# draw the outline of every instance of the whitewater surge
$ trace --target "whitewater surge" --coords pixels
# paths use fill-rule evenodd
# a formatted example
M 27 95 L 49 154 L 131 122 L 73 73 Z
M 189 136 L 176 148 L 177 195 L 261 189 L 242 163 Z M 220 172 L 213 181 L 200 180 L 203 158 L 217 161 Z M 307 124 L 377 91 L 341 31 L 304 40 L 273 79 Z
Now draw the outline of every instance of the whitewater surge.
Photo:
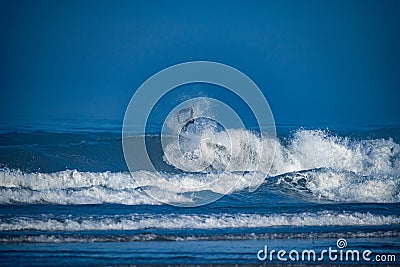
M 199 142 L 197 157 L 187 158 L 188 164 L 203 164 L 211 160 L 198 158 L 202 155 L 213 157 L 212 170 L 198 173 L 189 172 L 171 173 L 164 172 L 160 175 L 147 171 L 138 171 L 131 174 L 127 172 L 92 172 L 73 170 L 56 171 L 47 173 L 22 171 L 5 167 L 0 170 L 0 204 L 17 203 L 93 204 L 106 203 L 115 203 L 131 205 L 149 204 L 156 205 L 161 204 L 147 195 L 142 189 L 144 188 L 153 195 L 161 196 L 169 203 L 190 203 L 194 201 L 190 193 L 197 191 L 210 191 L 218 194 L 239 192 L 248 188 L 250 183 L 254 177 L 266 182 L 260 187 L 275 189 L 295 194 L 304 193 L 308 199 L 323 199 L 341 202 L 400 203 L 400 145 L 390 139 L 355 139 L 337 136 L 323 130 L 298 130 L 288 137 L 275 139 L 266 137 L 262 139 L 256 134 L 245 130 L 227 130 L 233 141 L 228 143 L 232 147 L 228 149 L 227 136 L 216 131 L 206 131 L 208 143 L 204 144 Z M 263 168 L 273 157 L 272 167 Z M 170 156 L 178 153 L 182 155 L 181 151 L 170 151 Z M 233 155 L 228 158 L 228 152 Z M 160 154 L 160 160 L 165 160 Z
M 336 170 L 345 170 L 353 172 L 360 175 L 375 175 L 379 174 L 390 175 L 397 178 L 400 174 L 400 145 L 394 142 L 392 138 L 386 139 L 375 139 L 355 140 L 348 137 L 343 137 L 332 135 L 327 131 L 317 130 L 304 130 L 302 129 L 295 132 L 285 145 L 281 142 L 277 142 L 277 147 L 273 167 L 270 173 L 272 176 L 290 172 L 320 168 L 330 168 Z
M 341 137 L 330 135 L 328 131 L 314 130 L 297 130 L 286 146 L 278 143 L 273 165 L 269 176 L 275 176 L 280 175 L 282 179 L 278 179 L 277 184 L 290 184 L 293 190 L 309 191 L 315 197 L 336 201 L 386 203 L 400 202 L 400 146 L 391 139 L 377 139 L 353 140 L 347 137 Z

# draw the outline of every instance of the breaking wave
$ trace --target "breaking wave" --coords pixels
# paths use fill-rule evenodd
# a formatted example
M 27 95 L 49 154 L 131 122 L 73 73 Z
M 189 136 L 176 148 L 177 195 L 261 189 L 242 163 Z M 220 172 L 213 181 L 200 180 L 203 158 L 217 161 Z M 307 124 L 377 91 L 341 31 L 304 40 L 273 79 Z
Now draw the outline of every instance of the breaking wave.
M 99 171 L 95 169 L 96 157 L 100 157 L 102 169 L 107 169 L 107 162 L 101 151 L 118 155 L 113 149 L 120 151 L 120 140 L 109 137 L 105 140 L 86 141 L 82 143 L 79 136 L 73 138 L 69 136 L 67 144 L 62 143 L 63 137 L 59 137 L 53 145 L 46 145 L 45 140 L 35 141 L 36 145 L 20 141 L 13 141 L 12 147 L 27 154 L 26 159 L 17 156 L 24 164 L 33 162 L 32 156 L 50 162 L 57 148 L 63 151 L 76 147 L 80 148 L 70 155 L 82 152 L 86 157 L 84 162 L 89 162 L 95 171 L 84 171 L 86 166 L 72 170 L 52 170 L 48 172 L 24 170 L 23 165 L 3 163 L 3 167 L 0 171 L 0 203 L 41 203 L 74 204 L 116 203 L 133 205 L 146 204 L 155 205 L 159 203 L 144 193 L 142 188 L 146 187 L 146 191 L 151 190 L 154 195 L 162 194 L 170 203 L 194 201 L 189 193 L 198 190 L 210 191 L 219 194 L 227 191 L 227 188 L 233 188 L 231 194 L 246 189 L 255 175 L 264 181 L 262 187 L 273 188 L 294 194 L 303 193 L 310 199 L 323 199 L 342 202 L 359 202 L 392 203 L 400 202 L 400 145 L 391 138 L 363 139 L 338 136 L 326 131 L 301 129 L 286 137 L 261 139 L 257 134 L 244 130 L 227 130 L 232 141 L 228 141 L 233 156 L 229 159 L 227 152 L 226 135 L 216 131 L 205 131 L 207 143 L 199 143 L 196 154 L 186 153 L 188 164 L 201 164 L 209 161 L 208 156 L 213 155 L 212 169 L 205 172 L 196 173 L 188 172 L 164 173 L 160 176 L 148 171 L 138 171 L 130 175 L 126 170 L 114 171 Z M 11 146 L 4 143 L 1 148 L 5 159 Z M 179 152 L 170 147 L 169 156 Z M 164 155 L 159 155 L 159 161 L 165 161 Z M 113 166 L 123 164 L 112 162 Z M 268 163 L 273 158 L 272 167 Z M 233 164 L 227 164 L 228 158 Z M 212 181 L 220 181 L 216 185 Z

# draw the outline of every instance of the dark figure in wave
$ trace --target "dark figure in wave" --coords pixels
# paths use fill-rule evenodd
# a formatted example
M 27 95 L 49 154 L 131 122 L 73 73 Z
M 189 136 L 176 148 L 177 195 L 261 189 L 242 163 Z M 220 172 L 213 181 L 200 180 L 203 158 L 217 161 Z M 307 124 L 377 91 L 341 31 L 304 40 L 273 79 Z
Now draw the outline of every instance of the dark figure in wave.
M 182 131 L 185 132 L 188 130 L 188 126 L 194 123 L 193 113 L 193 109 L 190 105 L 190 107 L 179 110 L 177 114 L 177 119 L 179 123 L 184 124 Z

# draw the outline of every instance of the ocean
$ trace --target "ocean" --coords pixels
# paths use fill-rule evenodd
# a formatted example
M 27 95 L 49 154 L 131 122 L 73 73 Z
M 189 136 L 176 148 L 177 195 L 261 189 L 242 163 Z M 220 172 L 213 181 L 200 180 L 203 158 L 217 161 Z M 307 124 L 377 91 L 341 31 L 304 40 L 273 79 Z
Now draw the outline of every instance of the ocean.
M 274 143 L 276 149 L 272 166 L 264 173 L 262 182 L 256 190 L 249 190 L 247 177 L 252 175 L 251 170 L 243 169 L 240 175 L 241 164 L 235 164 L 235 170 L 221 171 L 226 166 L 220 145 L 205 148 L 217 156 L 212 163 L 212 168 L 201 172 L 175 171 L 161 152 L 153 157 L 155 163 L 166 167 L 162 172 L 162 179 L 177 181 L 185 185 L 200 185 L 203 194 L 216 196 L 214 201 L 205 205 L 187 207 L 199 196 L 196 192 L 165 186 L 158 176 L 146 170 L 130 173 L 125 162 L 122 144 L 121 126 L 117 123 L 100 122 L 71 126 L 68 121 L 50 125 L 28 124 L 12 127 L 3 122 L 0 134 L 0 266 L 53 266 L 156 265 L 175 264 L 179 265 L 240 264 L 250 265 L 267 264 L 317 264 L 400 264 L 400 127 L 374 125 L 359 127 L 277 125 L 277 138 L 267 141 Z M 232 143 L 234 149 L 254 153 L 261 142 L 268 142 L 249 130 L 237 129 L 229 134 L 240 141 Z M 227 186 L 239 174 L 241 181 L 230 190 L 224 188 L 225 182 L 213 187 L 209 180 L 226 181 Z M 244 132 L 254 137 L 254 147 L 242 148 L 240 139 Z M 150 146 L 161 146 L 160 136 L 156 131 L 145 137 Z M 359 250 L 359 260 L 344 258 L 348 250 Z M 315 250 L 316 257 L 302 258 L 305 251 Z M 336 250 L 336 254 L 319 256 L 323 250 Z M 162 198 L 162 202 L 150 196 L 149 192 Z

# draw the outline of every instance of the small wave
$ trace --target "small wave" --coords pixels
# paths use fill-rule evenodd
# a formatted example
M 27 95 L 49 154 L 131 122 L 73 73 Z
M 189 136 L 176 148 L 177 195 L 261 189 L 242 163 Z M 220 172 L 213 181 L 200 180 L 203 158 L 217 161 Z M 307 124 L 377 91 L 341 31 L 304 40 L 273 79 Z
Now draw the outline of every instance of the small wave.
M 250 240 L 299 239 L 333 238 L 387 238 L 400 237 L 400 231 L 388 231 L 360 232 L 334 232 L 312 233 L 255 233 L 233 234 L 159 234 L 131 234 L 124 232 L 124 234 L 103 235 L 93 234 L 75 234 L 71 233 L 60 235 L 62 234 L 31 234 L 0 236 L 0 243 L 40 243 L 91 242 L 131 242 L 154 241 L 194 241 L 203 240 L 208 241 L 231 240 Z
M 400 223 L 400 217 L 392 215 L 376 215 L 369 213 L 352 212 L 350 213 L 334 213 L 326 211 L 325 212 L 309 213 L 309 212 L 289 214 L 273 214 L 269 215 L 253 214 L 221 214 L 199 215 L 172 215 L 133 214 L 127 217 L 121 216 L 90 218 L 71 218 L 57 219 L 44 217 L 40 218 L 16 217 L 0 220 L 0 231 L 21 231 L 25 230 L 40 231 L 81 231 L 104 230 L 130 230 L 153 229 L 215 229 L 238 228 L 260 228 L 290 226 L 360 226 L 391 225 Z

